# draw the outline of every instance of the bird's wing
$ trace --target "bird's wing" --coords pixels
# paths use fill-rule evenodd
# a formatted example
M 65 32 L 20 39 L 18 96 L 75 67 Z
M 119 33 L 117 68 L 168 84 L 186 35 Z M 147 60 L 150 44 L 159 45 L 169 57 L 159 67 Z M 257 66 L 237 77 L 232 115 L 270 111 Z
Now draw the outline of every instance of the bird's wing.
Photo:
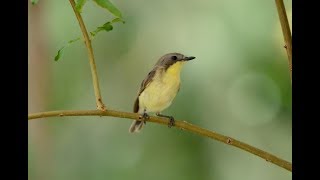
M 146 78 L 142 81 L 139 92 L 134 104 L 133 112 L 136 113 L 139 111 L 139 97 L 140 95 L 150 83 L 151 81 L 154 77 L 156 73 L 156 68 L 157 70 L 156 66 L 152 71 L 150 71 Z

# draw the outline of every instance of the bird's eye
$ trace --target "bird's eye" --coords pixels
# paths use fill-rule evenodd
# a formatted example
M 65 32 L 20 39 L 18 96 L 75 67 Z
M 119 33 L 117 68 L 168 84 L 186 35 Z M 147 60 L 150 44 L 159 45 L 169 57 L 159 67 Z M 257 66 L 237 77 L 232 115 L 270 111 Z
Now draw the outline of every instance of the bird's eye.
M 172 56 L 171 59 L 173 60 L 177 60 L 177 56 Z

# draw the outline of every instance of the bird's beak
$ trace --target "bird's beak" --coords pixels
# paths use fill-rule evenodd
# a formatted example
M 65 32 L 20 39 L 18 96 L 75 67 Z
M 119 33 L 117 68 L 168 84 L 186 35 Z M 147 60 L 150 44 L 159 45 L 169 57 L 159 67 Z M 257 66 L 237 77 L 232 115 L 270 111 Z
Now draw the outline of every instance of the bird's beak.
M 191 56 L 187 57 L 185 57 L 184 60 L 187 61 L 195 59 L 195 57 Z

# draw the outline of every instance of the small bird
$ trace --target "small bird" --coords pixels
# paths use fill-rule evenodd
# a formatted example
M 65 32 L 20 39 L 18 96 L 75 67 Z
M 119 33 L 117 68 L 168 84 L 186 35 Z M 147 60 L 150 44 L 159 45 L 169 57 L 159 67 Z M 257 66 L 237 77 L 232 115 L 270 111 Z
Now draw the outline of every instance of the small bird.
M 157 116 L 169 118 L 170 120 L 168 126 L 170 127 L 174 126 L 174 117 L 161 114 L 162 111 L 170 106 L 173 100 L 178 92 L 180 88 L 180 74 L 183 64 L 188 61 L 196 58 L 192 56 L 185 56 L 179 53 L 170 53 L 166 54 L 159 59 L 152 70 L 148 74 L 146 78 L 142 81 L 139 92 L 134 104 L 133 111 L 135 113 L 139 113 L 140 115 L 139 119 L 144 119 L 140 121 L 135 120 L 131 125 L 128 131 L 132 133 L 139 132 L 144 124 L 146 124 L 145 119 L 149 118 L 149 115 L 147 113 L 151 112 L 156 113 Z

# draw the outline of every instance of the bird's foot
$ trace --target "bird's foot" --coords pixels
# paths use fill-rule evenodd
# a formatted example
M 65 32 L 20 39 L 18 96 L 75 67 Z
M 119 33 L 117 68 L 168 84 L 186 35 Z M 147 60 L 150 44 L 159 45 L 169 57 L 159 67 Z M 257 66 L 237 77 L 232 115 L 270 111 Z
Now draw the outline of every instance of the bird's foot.
M 169 122 L 168 127 L 170 128 L 175 125 L 175 121 L 173 117 L 171 116 L 169 116 Z
M 169 119 L 168 127 L 170 128 L 175 125 L 175 121 L 173 117 L 174 116 L 170 116 L 159 114 L 161 113 L 156 113 L 156 115 L 160 117 L 164 117 Z
M 150 116 L 146 113 L 144 112 L 143 114 L 139 116 L 140 121 L 142 119 L 144 124 L 146 124 L 146 121 L 145 120 L 150 118 Z

